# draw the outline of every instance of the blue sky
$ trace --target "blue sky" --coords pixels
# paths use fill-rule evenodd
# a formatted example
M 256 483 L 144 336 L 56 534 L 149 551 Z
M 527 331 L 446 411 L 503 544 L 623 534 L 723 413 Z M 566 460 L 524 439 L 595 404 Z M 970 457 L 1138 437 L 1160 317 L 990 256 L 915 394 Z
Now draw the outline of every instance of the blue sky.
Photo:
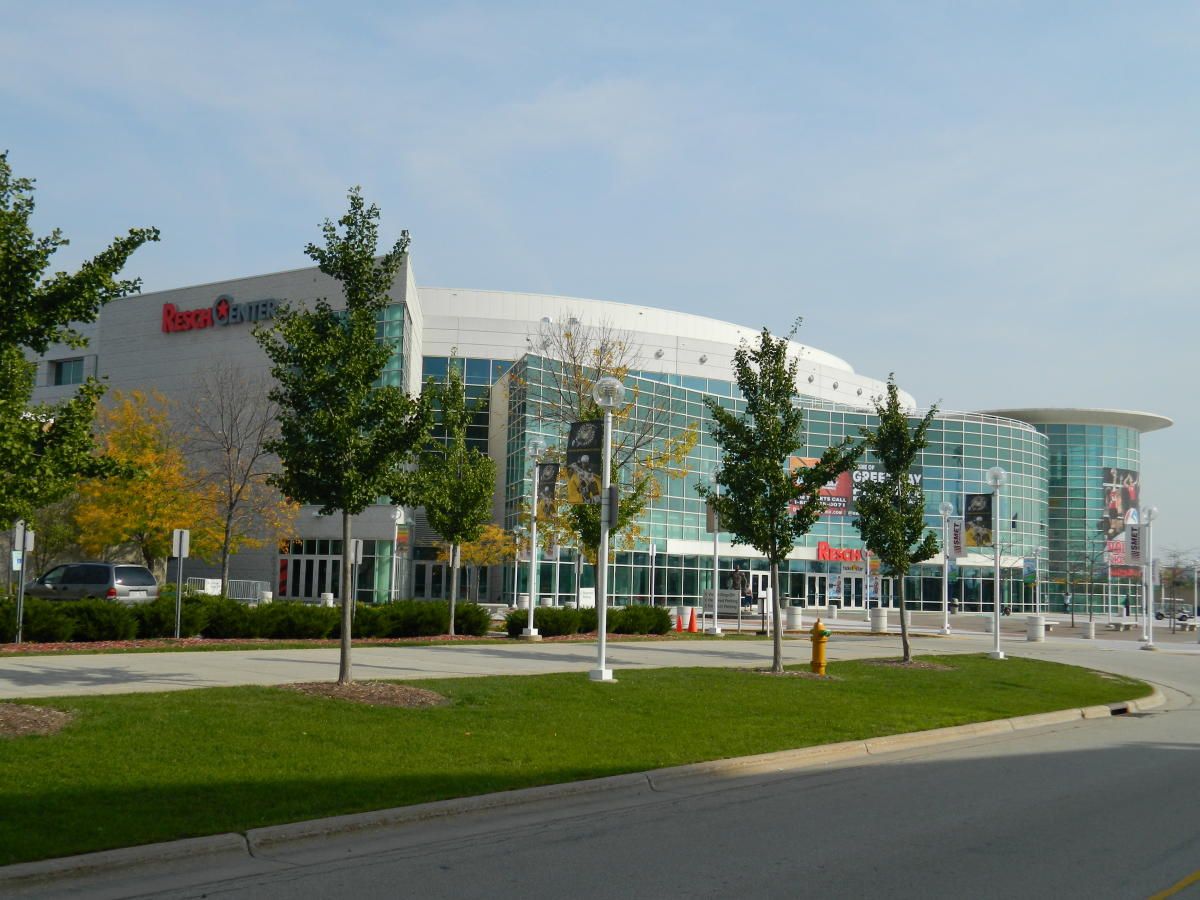
M 137 253 L 129 268 L 151 290 L 304 266 L 302 249 L 357 183 L 382 210 L 386 237 L 409 228 L 418 284 L 550 292 L 681 309 L 781 330 L 803 315 L 802 340 L 847 358 L 860 372 L 897 379 L 921 401 L 955 409 L 1031 406 L 1085 406 L 1141 409 L 1171 416 L 1177 424 L 1143 440 L 1143 494 L 1161 509 L 1155 547 L 1200 548 L 1200 482 L 1187 455 L 1197 444 L 1193 339 L 1200 317 L 1192 298 L 1199 280 L 1200 7 L 1186 3 L 1121 3 L 595 4 L 566 4 L 70 3 L 0 2 L 0 141 L 17 173 L 38 178 L 38 225 L 62 227 L 73 242 L 59 262 L 71 265 L 132 225 L 157 225 L 164 240 Z

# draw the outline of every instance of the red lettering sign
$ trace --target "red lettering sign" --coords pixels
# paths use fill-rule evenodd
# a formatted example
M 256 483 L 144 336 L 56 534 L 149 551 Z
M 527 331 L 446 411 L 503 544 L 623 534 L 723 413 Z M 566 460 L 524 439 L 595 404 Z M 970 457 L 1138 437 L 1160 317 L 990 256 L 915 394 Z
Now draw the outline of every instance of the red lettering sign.
M 863 555 L 861 549 L 831 547 L 826 541 L 820 541 L 817 546 L 817 560 L 822 561 L 851 562 L 857 562 L 863 560 Z

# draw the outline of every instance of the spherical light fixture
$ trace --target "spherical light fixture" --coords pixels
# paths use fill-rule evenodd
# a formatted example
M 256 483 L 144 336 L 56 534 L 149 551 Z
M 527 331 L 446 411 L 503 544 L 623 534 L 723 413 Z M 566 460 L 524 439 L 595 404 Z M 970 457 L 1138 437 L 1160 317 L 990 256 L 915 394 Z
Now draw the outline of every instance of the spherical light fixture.
M 593 399 L 602 409 L 611 410 L 623 403 L 626 391 L 622 381 L 612 376 L 604 376 L 596 381 L 592 390 Z
M 988 482 L 992 488 L 997 490 L 1005 484 L 1007 477 L 1006 471 L 1001 466 L 993 466 L 987 472 Z
M 954 510 L 954 506 L 947 501 L 943 501 L 939 506 L 939 512 L 942 517 L 947 517 L 953 514 Z

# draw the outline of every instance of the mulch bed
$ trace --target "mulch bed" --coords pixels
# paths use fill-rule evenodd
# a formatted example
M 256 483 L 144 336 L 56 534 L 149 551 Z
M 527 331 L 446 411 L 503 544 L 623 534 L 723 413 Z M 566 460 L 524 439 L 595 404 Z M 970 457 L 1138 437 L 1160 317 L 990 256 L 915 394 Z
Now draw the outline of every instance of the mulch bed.
M 446 705 L 450 702 L 446 697 L 430 690 L 405 685 L 368 681 L 345 684 L 334 682 L 314 682 L 279 685 L 280 689 L 303 693 L 309 695 L 375 706 L 410 708 L 426 708 Z
M 864 659 L 859 661 L 865 665 L 869 665 L 910 669 L 921 669 L 939 671 L 953 671 L 953 667 L 931 662 L 914 660 L 906 663 L 901 659 Z
M 817 674 L 810 671 L 798 670 L 786 670 L 781 673 L 775 673 L 768 669 L 754 669 L 757 674 L 780 677 L 796 677 L 806 679 L 829 681 L 840 680 L 834 676 Z
M 59 710 L 31 705 L 8 703 L 0 703 L 0 739 L 13 738 L 35 735 L 46 735 L 58 732 L 72 720 L 72 715 Z

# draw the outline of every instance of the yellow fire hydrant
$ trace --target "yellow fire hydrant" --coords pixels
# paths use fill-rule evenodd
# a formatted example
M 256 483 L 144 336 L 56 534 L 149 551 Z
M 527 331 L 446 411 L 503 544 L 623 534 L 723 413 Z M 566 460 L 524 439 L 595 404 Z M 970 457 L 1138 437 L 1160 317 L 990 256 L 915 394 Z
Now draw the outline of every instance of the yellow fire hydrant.
M 831 632 L 825 628 L 819 617 L 815 622 L 811 630 L 810 638 L 812 642 L 812 659 L 810 665 L 811 672 L 822 676 L 826 674 L 826 646 Z

